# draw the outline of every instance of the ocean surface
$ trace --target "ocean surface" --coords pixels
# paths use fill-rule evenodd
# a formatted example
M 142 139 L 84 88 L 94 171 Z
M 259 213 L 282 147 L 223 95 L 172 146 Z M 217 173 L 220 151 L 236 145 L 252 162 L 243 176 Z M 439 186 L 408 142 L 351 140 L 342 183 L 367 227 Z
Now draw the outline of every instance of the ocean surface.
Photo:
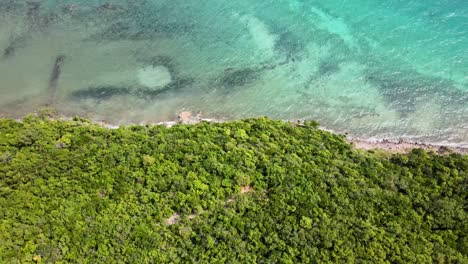
M 265 116 L 281 119 L 315 119 L 327 128 L 360 137 L 401 138 L 441 143 L 468 144 L 468 0 L 440 0 L 436 1 L 396 0 L 255 0 L 130 0 L 126 1 L 68 0 L 34 1 L 0 0 L 0 112 L 2 116 L 18 117 L 47 105 L 66 115 L 80 115 L 117 124 L 144 123 L 173 120 L 180 111 L 192 111 L 206 117 L 225 119 Z

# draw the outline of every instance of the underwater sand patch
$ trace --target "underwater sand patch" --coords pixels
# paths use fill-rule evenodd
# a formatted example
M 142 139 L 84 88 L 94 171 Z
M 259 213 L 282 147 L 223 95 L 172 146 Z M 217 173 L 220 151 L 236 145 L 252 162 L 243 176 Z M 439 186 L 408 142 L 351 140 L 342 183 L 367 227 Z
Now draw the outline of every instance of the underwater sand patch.
M 267 57 L 273 57 L 276 43 L 278 36 L 271 33 L 266 23 L 254 16 L 250 15 L 245 15 L 240 17 L 240 21 L 246 25 L 253 42 L 262 53 Z
M 172 82 L 172 77 L 169 69 L 160 65 L 155 66 L 147 66 L 139 70 L 137 75 L 139 83 L 144 86 L 148 88 L 155 89 L 160 89 L 166 86 Z

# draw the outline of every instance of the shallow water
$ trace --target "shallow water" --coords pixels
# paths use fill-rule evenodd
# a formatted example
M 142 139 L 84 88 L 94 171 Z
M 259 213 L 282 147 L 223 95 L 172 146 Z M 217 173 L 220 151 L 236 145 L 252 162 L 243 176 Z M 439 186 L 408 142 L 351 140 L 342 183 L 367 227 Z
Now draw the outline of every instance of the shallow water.
M 420 1 L 344 1 L 279 0 L 263 1 L 188 0 L 78 1 L 63 0 L 27 2 L 12 0 L 0 0 L 0 111 L 6 116 L 20 116 L 48 104 L 67 116 L 77 114 L 114 123 L 135 123 L 171 120 L 181 111 L 201 112 L 203 116 L 230 119 L 265 115 L 283 119 L 315 119 L 327 128 L 363 137 L 397 137 L 434 142 L 468 143 L 468 6 L 465 0 L 448 0 L 427 4 Z

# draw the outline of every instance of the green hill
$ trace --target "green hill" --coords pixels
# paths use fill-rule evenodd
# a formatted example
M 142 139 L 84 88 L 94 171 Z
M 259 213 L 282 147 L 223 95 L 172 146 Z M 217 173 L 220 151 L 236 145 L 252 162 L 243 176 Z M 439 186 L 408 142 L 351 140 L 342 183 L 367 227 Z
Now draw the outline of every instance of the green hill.
M 468 156 L 453 154 L 442 156 L 416 149 L 408 154 L 385 155 L 356 150 L 339 136 L 318 129 L 313 121 L 300 126 L 264 118 L 222 123 L 200 123 L 195 125 L 157 126 L 132 126 L 115 129 L 107 129 L 78 118 L 73 121 L 59 121 L 30 116 L 19 122 L 9 119 L 0 119 L 0 263 L 265 263 L 468 263 Z

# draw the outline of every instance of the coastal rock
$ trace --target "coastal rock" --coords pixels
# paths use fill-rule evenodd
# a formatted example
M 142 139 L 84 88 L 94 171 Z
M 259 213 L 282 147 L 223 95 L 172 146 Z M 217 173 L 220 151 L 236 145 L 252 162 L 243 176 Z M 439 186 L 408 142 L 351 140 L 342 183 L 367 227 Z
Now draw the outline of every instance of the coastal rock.
M 442 155 L 446 154 L 450 154 L 452 151 L 449 147 L 445 146 L 440 146 L 437 151 L 438 154 Z
M 191 112 L 187 111 L 182 111 L 184 112 L 179 113 L 178 117 L 178 121 L 183 124 L 194 124 L 199 122 L 199 118 L 197 116 L 193 116 Z

